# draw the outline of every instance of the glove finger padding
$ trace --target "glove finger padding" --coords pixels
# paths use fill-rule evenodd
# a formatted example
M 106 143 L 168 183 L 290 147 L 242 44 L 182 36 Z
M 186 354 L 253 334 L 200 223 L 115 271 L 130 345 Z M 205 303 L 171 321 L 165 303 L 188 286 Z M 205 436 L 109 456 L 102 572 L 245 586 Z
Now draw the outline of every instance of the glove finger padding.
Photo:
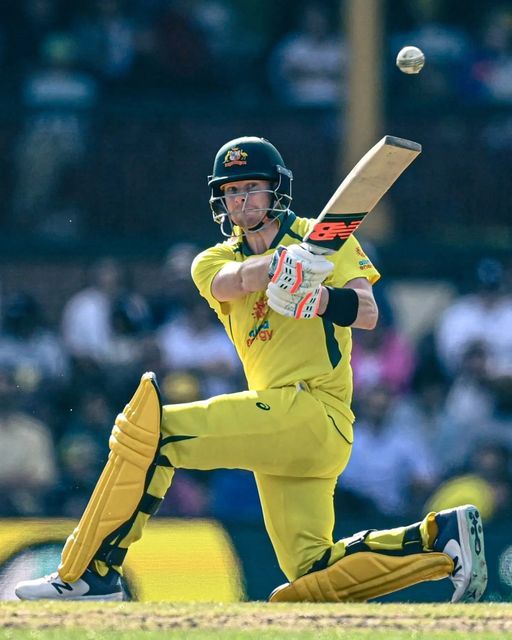
M 333 263 L 331 262 L 323 255 L 313 253 L 300 244 L 293 244 L 285 247 L 289 259 L 300 260 L 304 266 L 308 265 L 307 270 L 313 273 L 319 273 L 323 272 L 330 273 L 334 267 Z
M 268 286 L 266 291 L 269 307 L 282 315 L 299 319 L 310 319 L 317 316 L 318 308 L 320 303 L 321 285 L 302 294 L 293 294 L 280 288 L 277 284 L 271 282 Z
M 299 245 L 291 245 L 287 248 L 281 245 L 275 250 L 269 269 L 269 274 L 272 283 L 287 291 L 304 294 L 320 285 L 327 276 L 332 272 L 334 265 L 323 256 L 314 254 Z
M 293 299 L 293 297 L 275 285 L 271 283 L 267 288 L 268 306 L 278 313 L 285 316 L 294 317 L 296 304 Z

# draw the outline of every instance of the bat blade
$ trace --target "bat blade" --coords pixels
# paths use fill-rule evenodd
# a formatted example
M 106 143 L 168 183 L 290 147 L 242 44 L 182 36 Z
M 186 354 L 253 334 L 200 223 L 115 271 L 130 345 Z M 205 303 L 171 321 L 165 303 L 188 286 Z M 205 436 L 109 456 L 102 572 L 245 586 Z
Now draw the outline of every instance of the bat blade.
M 421 145 L 412 141 L 392 136 L 386 135 L 364 155 L 342 182 L 317 218 L 313 227 L 303 240 L 309 250 L 315 253 L 331 253 L 339 250 L 403 172 L 422 151 Z

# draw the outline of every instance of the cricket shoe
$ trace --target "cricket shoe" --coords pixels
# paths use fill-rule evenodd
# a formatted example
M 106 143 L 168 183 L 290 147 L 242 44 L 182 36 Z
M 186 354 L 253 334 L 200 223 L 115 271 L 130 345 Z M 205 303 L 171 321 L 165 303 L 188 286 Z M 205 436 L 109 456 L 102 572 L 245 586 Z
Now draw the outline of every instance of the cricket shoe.
M 103 577 L 88 568 L 79 580 L 72 582 L 67 582 L 61 579 L 57 571 L 51 574 L 38 579 L 20 582 L 15 586 L 15 593 L 20 600 L 38 600 L 42 599 L 61 600 L 106 601 L 123 601 L 123 591 L 120 576 L 114 569 L 109 569 L 108 573 Z
M 483 528 L 479 512 L 474 505 L 466 505 L 451 509 L 444 510 L 434 515 L 439 529 L 438 536 L 433 546 L 434 551 L 442 552 L 451 557 L 454 563 L 454 569 L 450 577 L 455 589 L 451 602 L 477 602 L 482 596 L 487 586 L 487 569 L 484 548 Z

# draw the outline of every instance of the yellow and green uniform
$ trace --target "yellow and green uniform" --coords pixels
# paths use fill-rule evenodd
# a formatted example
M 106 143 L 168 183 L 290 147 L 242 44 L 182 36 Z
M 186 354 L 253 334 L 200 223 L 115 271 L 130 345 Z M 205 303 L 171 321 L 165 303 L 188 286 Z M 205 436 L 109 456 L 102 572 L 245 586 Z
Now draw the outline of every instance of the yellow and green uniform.
M 349 553 L 347 549 L 350 539 L 333 542 L 334 515 L 333 498 L 337 478 L 348 462 L 353 441 L 352 422 L 351 328 L 334 325 L 320 317 L 298 320 L 280 315 L 268 307 L 264 290 L 227 302 L 219 303 L 211 294 L 211 285 L 217 273 L 229 262 L 251 260 L 252 253 L 244 240 L 230 239 L 199 254 L 192 265 L 192 276 L 200 292 L 217 314 L 240 355 L 250 390 L 213 397 L 205 401 L 163 406 L 159 460 L 148 477 L 146 496 L 156 504 L 166 493 L 176 468 L 207 470 L 218 468 L 246 469 L 254 473 L 261 501 L 265 523 L 281 568 L 290 581 L 310 571 L 331 565 Z M 329 257 L 336 266 L 325 283 L 341 288 L 352 279 L 363 277 L 374 283 L 380 275 L 352 236 L 337 254 Z M 406 547 L 417 552 L 427 547 L 426 520 L 423 525 L 372 533 L 364 548 L 387 549 L 393 552 Z M 267 253 L 271 254 L 279 244 L 299 243 L 314 221 L 288 214 Z M 153 509 L 149 506 L 137 511 L 116 543 L 122 550 L 138 539 Z
M 228 240 L 201 253 L 192 264 L 192 276 L 201 294 L 216 312 L 240 356 L 248 383 L 248 391 L 216 397 L 205 401 L 164 407 L 162 429 L 162 452 L 175 468 L 203 469 L 238 468 L 254 471 L 263 508 L 265 523 L 284 573 L 291 579 L 303 574 L 332 544 L 332 530 L 334 525 L 333 496 L 336 479 L 348 462 L 352 441 L 352 377 L 350 365 L 351 328 L 337 326 L 319 317 L 309 320 L 298 320 L 282 316 L 268 307 L 264 290 L 224 303 L 218 302 L 211 293 L 211 283 L 225 263 L 252 260 L 251 250 L 243 240 Z M 380 276 L 353 236 L 339 253 L 330 258 L 336 266 L 326 283 L 340 288 L 354 278 L 366 277 L 373 284 Z M 272 253 L 279 244 L 299 243 L 314 221 L 288 214 L 267 253 Z
M 252 259 L 250 249 L 243 241 L 235 242 L 227 241 L 203 252 L 195 260 L 192 269 L 192 276 L 201 294 L 215 311 L 234 345 L 243 364 L 249 389 L 258 390 L 294 385 L 299 381 L 306 381 L 311 390 L 316 390 L 324 396 L 326 401 L 335 404 L 351 421 L 352 376 L 350 366 L 351 328 L 336 326 L 320 317 L 310 320 L 297 320 L 283 316 L 269 309 L 264 291 L 255 292 L 229 302 L 220 303 L 211 294 L 211 285 L 216 275 L 225 264 L 233 261 L 242 262 Z M 338 253 L 327 258 L 336 266 L 324 284 L 341 287 L 354 278 L 366 277 L 372 284 L 378 280 L 379 274 L 362 250 L 353 235 Z M 314 221 L 289 214 L 265 255 L 271 255 L 279 244 L 288 245 L 300 242 Z

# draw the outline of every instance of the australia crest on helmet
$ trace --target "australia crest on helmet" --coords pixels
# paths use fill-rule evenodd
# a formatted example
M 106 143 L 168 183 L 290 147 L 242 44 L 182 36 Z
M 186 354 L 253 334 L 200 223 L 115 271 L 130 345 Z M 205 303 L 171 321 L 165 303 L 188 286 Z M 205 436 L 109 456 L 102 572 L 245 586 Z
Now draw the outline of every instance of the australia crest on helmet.
M 248 153 L 239 147 L 235 146 L 228 150 L 225 156 L 223 163 L 225 167 L 230 167 L 236 165 L 246 165 L 247 161 Z

